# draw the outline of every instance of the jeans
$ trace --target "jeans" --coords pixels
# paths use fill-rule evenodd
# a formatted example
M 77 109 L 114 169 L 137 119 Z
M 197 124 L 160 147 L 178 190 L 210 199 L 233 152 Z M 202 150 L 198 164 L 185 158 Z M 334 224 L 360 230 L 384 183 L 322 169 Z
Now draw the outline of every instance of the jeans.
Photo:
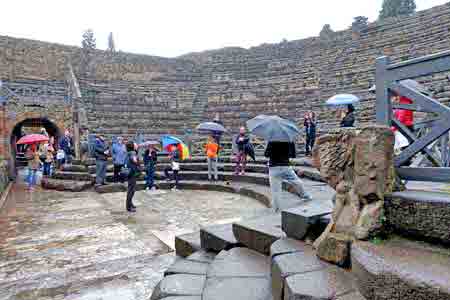
M 51 174 L 51 162 L 44 162 L 43 165 L 43 175 L 46 176 L 50 176 Z
M 114 164 L 113 173 L 114 171 L 113 180 L 115 182 L 119 182 L 119 181 L 123 182 L 124 180 L 121 175 L 120 173 L 124 165 L 122 164 Z
M 177 170 L 172 170 L 172 168 L 170 167 L 168 167 L 164 169 L 164 171 L 166 179 L 171 180 L 173 180 L 172 179 L 169 172 L 172 171 L 172 175 L 174 181 L 175 179 L 175 188 L 178 188 L 179 181 L 179 177 L 178 175 L 179 171 Z
M 29 187 L 36 185 L 37 170 L 29 168 L 28 171 L 27 182 Z
M 245 169 L 247 161 L 247 155 L 243 152 L 245 151 L 239 151 L 237 155 L 237 157 L 235 169 L 235 173 L 237 174 L 245 172 Z
M 305 149 L 306 155 L 309 155 L 311 152 L 314 146 L 315 140 L 315 135 L 306 134 L 306 140 Z
M 217 157 L 213 158 L 209 158 L 208 156 L 207 160 L 208 164 L 208 179 L 211 180 L 214 175 L 214 180 L 218 181 L 218 159 Z
M 101 185 L 105 183 L 106 173 L 107 160 L 96 160 L 96 183 L 97 185 Z
M 283 181 L 289 182 L 295 189 L 298 195 L 306 199 L 311 199 L 311 196 L 304 190 L 303 183 L 292 168 L 288 166 L 277 166 L 275 167 L 269 167 L 269 177 L 271 190 L 272 200 L 272 207 L 276 210 L 274 211 L 279 211 L 282 204 L 283 197 L 282 186 Z
M 65 159 L 64 163 L 67 164 L 71 164 L 72 162 L 72 157 L 70 152 L 65 152 Z
M 150 189 L 152 188 L 154 184 L 155 168 L 154 166 L 147 166 L 146 169 L 146 177 L 145 175 L 146 187 L 148 187 Z
M 126 204 L 126 209 L 129 210 L 131 209 L 133 205 L 132 201 L 136 190 L 137 177 L 135 176 L 130 176 L 128 179 L 127 193 Z

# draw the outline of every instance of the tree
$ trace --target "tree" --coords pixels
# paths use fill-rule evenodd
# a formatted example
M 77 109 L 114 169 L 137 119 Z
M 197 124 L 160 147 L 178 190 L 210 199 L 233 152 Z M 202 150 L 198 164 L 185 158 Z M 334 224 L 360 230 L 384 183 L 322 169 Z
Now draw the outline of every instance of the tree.
M 416 8 L 415 0 L 384 0 L 383 2 L 382 9 L 379 15 L 379 19 L 383 19 L 391 17 L 395 17 L 405 15 L 409 15 L 415 12 Z
M 115 52 L 115 45 L 113 37 L 113 33 L 111 31 L 108 37 L 108 50 L 111 52 Z
M 93 33 L 92 29 L 88 29 L 83 33 L 82 38 L 83 38 L 82 43 L 82 48 L 87 51 L 93 50 L 96 49 L 96 40 Z

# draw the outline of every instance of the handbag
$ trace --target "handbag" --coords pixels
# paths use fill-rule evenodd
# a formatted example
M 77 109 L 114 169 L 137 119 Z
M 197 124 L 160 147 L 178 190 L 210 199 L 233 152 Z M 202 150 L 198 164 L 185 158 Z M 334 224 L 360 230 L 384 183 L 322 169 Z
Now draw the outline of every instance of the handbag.
M 175 171 L 179 171 L 180 169 L 180 164 L 177 162 L 172 162 L 172 170 Z

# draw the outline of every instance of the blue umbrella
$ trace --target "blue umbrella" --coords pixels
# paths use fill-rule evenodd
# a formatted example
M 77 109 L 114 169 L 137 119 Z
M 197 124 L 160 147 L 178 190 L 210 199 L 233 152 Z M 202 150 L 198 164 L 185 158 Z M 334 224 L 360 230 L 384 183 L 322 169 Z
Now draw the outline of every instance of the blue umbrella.
M 350 94 L 339 94 L 329 98 L 326 102 L 326 104 L 332 106 L 339 106 L 344 105 L 355 104 L 359 102 L 360 100 L 357 96 Z
M 218 123 L 214 122 L 204 122 L 202 123 L 201 123 L 195 128 L 199 131 L 205 132 L 223 133 L 227 131 L 224 127 L 224 126 Z
M 173 136 L 166 135 L 161 138 L 161 140 L 163 148 L 165 148 L 170 145 L 183 144 L 183 143 L 180 139 Z
M 259 115 L 259 116 L 247 121 L 247 126 L 250 132 L 255 135 L 260 137 L 268 141 L 289 142 L 294 141 L 296 137 L 300 132 L 297 126 L 292 122 L 288 120 L 282 118 L 278 116 Z

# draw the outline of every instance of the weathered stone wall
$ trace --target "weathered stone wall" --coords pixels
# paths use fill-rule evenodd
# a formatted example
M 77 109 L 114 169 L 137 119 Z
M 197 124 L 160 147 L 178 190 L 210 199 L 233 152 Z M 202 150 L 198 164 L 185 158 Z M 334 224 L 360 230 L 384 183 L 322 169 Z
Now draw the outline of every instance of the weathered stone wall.
M 448 49 L 450 45 L 450 3 L 415 14 L 410 17 L 389 19 L 381 23 L 361 24 L 350 29 L 307 39 L 255 47 L 249 49 L 231 48 L 195 53 L 172 59 L 118 52 L 114 54 L 98 50 L 91 55 L 87 66 L 83 68 L 81 48 L 0 36 L 0 79 L 19 82 L 22 78 L 42 80 L 64 81 L 69 60 L 81 86 L 88 113 L 88 124 L 83 125 L 95 131 L 111 134 L 134 135 L 139 128 L 146 135 L 170 132 L 179 133 L 192 128 L 200 119 L 211 119 L 217 111 L 226 125 L 234 130 L 247 119 L 260 113 L 278 114 L 301 122 L 304 112 L 311 109 L 317 112 L 321 131 L 336 127 L 337 121 L 331 110 L 322 105 L 332 95 L 343 92 L 356 94 L 363 99 L 358 112 L 358 123 L 367 123 L 374 118 L 374 96 L 366 91 L 374 83 L 375 59 L 382 55 L 388 55 L 396 62 Z M 450 97 L 450 85 L 445 73 L 418 79 L 436 91 L 436 97 L 448 104 Z

